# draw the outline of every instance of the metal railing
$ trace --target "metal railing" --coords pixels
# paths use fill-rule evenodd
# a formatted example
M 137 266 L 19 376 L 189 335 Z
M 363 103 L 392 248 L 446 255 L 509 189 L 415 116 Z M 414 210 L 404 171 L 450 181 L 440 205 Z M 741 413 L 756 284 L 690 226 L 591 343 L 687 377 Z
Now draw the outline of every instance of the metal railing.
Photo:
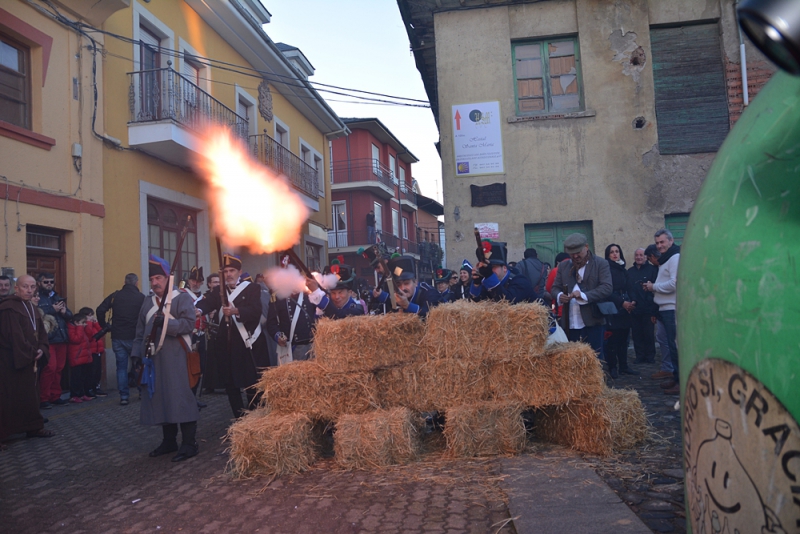
M 397 185 L 398 181 L 389 168 L 376 160 L 365 158 L 363 159 L 355 159 L 346 161 L 334 162 L 332 170 L 333 174 L 333 184 L 364 181 L 378 181 L 394 191 Z
M 405 183 L 401 183 L 399 188 L 400 192 L 399 199 L 408 201 L 416 205 L 417 203 L 416 193 Z
M 248 121 L 226 106 L 179 73 L 172 69 L 170 61 L 167 68 L 153 69 L 127 73 L 130 78 L 129 95 L 130 123 L 144 123 L 165 120 L 171 120 L 186 127 L 199 132 L 211 125 L 219 125 L 229 127 L 235 135 L 246 141 L 249 131 Z
M 288 177 L 293 186 L 312 198 L 317 199 L 319 194 L 319 179 L 317 170 L 271 137 L 265 133 L 250 136 L 249 141 L 252 153 L 258 160 L 275 171 Z
M 412 250 L 410 243 L 407 239 L 401 239 L 385 231 L 377 231 L 374 239 L 371 239 L 367 230 L 328 230 L 328 248 L 334 248 L 360 246 L 366 247 L 377 242 L 383 242 L 391 250 L 401 247 L 407 251 L 416 253 L 416 244 Z

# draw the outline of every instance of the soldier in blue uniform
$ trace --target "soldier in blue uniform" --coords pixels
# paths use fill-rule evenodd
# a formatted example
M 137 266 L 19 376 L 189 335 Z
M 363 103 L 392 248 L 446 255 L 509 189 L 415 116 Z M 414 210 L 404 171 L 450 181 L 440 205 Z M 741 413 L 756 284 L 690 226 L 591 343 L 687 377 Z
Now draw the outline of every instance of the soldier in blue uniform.
M 389 260 L 388 267 L 392 273 L 395 286 L 395 297 L 401 312 L 417 314 L 421 317 L 425 317 L 429 310 L 431 302 L 436 303 L 436 297 L 430 294 L 429 290 L 417 284 L 414 258 L 410 256 L 397 256 Z M 380 302 L 387 302 L 390 294 L 382 291 L 376 299 Z
M 355 316 L 364 315 L 364 308 L 352 298 L 351 293 L 355 279 L 355 271 L 351 266 L 339 263 L 337 260 L 333 260 L 330 271 L 339 277 L 336 286 L 330 290 L 330 295 L 326 295 L 319 290 L 322 296 L 317 305 L 318 308 L 323 311 L 323 316 L 333 319 L 342 319 L 351 316 Z
M 487 255 L 487 262 L 479 262 L 473 270 L 473 283 L 470 291 L 475 300 L 485 300 L 490 299 L 495 301 L 506 300 L 512 304 L 520 302 L 535 302 L 537 297 L 529 280 L 525 276 L 515 275 L 507 266 L 507 248 L 505 242 L 491 242 L 491 253 Z
M 436 299 L 436 304 L 442 304 L 455 301 L 457 296 L 451 291 L 451 278 L 456 275 L 454 272 L 448 269 L 438 269 L 434 281 L 436 289 L 434 295 Z

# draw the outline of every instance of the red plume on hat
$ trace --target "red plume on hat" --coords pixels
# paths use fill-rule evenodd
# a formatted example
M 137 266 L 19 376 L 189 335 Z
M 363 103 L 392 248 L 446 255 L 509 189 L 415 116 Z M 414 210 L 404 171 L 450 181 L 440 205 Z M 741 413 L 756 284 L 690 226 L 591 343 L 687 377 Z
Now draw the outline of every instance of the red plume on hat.
M 345 263 L 345 259 L 343 255 L 339 255 L 335 258 L 338 259 L 340 264 L 344 264 Z
M 491 241 L 487 240 L 483 240 L 485 241 L 482 241 L 482 247 L 484 255 L 487 259 L 491 256 L 492 252 L 492 246 Z

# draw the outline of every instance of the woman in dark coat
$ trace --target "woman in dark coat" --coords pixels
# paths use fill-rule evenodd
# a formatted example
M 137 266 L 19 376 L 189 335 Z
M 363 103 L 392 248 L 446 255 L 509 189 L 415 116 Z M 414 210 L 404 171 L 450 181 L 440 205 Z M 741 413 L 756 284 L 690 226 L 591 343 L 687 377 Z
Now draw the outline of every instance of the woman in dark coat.
M 608 322 L 604 353 L 612 378 L 617 378 L 620 373 L 634 375 L 638 374 L 627 366 L 627 352 L 629 335 L 631 324 L 629 312 L 624 309 L 623 303 L 630 300 L 626 294 L 627 280 L 624 256 L 620 246 L 616 244 L 611 244 L 605 248 L 605 259 L 608 260 L 612 278 L 613 290 L 608 300 L 614 303 L 618 311 L 616 315 L 605 316 Z

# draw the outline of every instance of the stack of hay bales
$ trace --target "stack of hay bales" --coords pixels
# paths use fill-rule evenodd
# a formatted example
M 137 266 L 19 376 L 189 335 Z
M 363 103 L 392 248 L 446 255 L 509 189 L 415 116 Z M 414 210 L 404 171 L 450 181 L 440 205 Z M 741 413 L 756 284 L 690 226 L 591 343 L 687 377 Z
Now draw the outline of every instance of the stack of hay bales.
M 449 456 L 464 457 L 518 453 L 525 447 L 525 430 L 521 414 L 524 409 L 537 409 L 535 432 L 544 439 L 596 454 L 609 454 L 614 447 L 629 447 L 646 435 L 646 419 L 637 393 L 606 390 L 600 363 L 589 346 L 570 342 L 545 348 L 550 316 L 542 305 L 461 301 L 432 308 L 425 323 L 415 316 L 402 313 L 319 321 L 315 336 L 313 361 L 296 362 L 266 371 L 257 385 L 270 412 L 255 412 L 233 425 L 230 433 L 233 470 L 238 473 L 264 472 L 279 473 L 306 468 L 316 453 L 307 427 L 317 420 L 335 424 L 334 447 L 337 463 L 348 468 L 376 467 L 412 461 L 420 455 L 419 412 L 438 412 L 446 414 L 445 437 Z M 270 445 L 266 428 L 295 429 L 300 435 L 288 448 L 279 442 L 286 436 L 277 431 Z M 304 448 L 298 465 L 276 456 L 275 450 L 296 455 L 298 447 Z M 254 458 L 262 448 L 267 451 L 261 458 Z

